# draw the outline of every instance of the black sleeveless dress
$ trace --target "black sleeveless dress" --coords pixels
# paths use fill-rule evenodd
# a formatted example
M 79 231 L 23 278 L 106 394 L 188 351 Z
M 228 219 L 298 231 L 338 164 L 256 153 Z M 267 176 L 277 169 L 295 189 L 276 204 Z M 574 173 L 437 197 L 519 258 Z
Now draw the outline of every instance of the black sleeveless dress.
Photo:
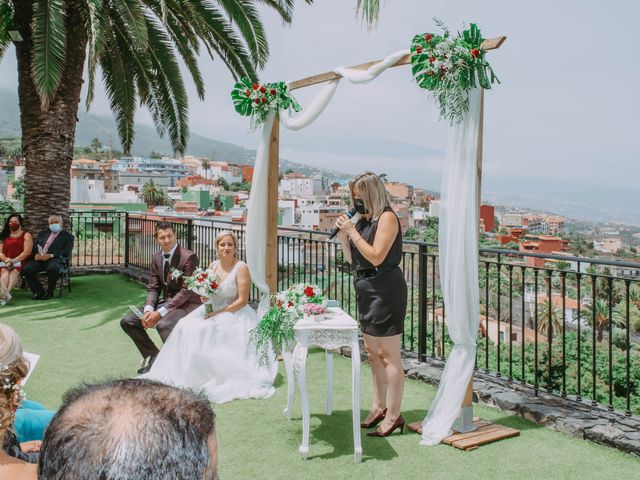
M 398 233 L 391 248 L 382 263 L 376 267 L 367 260 L 351 242 L 352 266 L 355 270 L 355 288 L 361 326 L 363 333 L 378 337 L 393 336 L 403 333 L 407 304 L 407 286 L 403 273 L 399 267 L 402 257 L 402 233 L 399 224 Z M 368 244 L 373 244 L 378 225 L 378 220 L 371 221 L 361 218 L 354 227 Z M 388 206 L 385 211 L 394 211 Z

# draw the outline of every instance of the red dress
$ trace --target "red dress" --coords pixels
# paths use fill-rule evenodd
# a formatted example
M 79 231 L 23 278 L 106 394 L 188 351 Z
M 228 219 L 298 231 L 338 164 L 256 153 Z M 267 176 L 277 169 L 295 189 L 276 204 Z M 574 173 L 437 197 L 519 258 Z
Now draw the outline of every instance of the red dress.
M 8 236 L 2 244 L 1 249 L 2 253 L 6 256 L 10 258 L 15 258 L 22 254 L 24 250 L 24 246 L 25 236 L 26 232 L 23 231 L 19 237 L 15 237 Z M 16 270 L 21 271 L 23 267 L 15 267 Z

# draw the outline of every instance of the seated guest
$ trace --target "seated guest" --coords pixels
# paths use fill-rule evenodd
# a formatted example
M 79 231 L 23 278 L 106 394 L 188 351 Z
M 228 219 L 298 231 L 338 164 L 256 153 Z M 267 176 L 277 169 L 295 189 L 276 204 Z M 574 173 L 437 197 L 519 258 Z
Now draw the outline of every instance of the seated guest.
M 159 480 L 163 479 L 182 480 L 217 480 L 217 444 L 214 423 L 214 414 L 208 401 L 204 395 L 147 380 L 129 379 L 112 381 L 96 385 L 85 385 L 65 393 L 62 406 L 47 429 L 42 445 L 38 475 L 39 480 Z
M 0 324 L 0 443 L 4 443 L 4 438 L 12 428 L 14 420 L 14 414 L 21 400 L 22 391 L 19 383 L 28 374 L 28 364 L 24 359 L 20 339 L 10 327 Z M 37 466 L 11 456 L 0 448 L 0 478 L 16 480 L 36 480 Z
M 31 254 L 33 243 L 31 234 L 23 230 L 23 220 L 21 216 L 16 214 L 8 217 L 3 228 L 0 232 L 0 304 L 6 304 L 11 298 L 11 292 L 17 282 L 21 272 L 23 263 Z
M 49 228 L 41 231 L 38 235 L 35 243 L 33 247 L 34 261 L 29 262 L 23 269 L 23 273 L 29 285 L 35 299 L 47 300 L 51 298 L 55 289 L 63 261 L 67 261 L 71 257 L 74 241 L 74 236 L 62 228 L 62 219 L 59 215 L 55 214 L 50 216 L 48 220 Z M 45 291 L 37 278 L 37 272 L 46 271 L 48 276 L 47 290 Z

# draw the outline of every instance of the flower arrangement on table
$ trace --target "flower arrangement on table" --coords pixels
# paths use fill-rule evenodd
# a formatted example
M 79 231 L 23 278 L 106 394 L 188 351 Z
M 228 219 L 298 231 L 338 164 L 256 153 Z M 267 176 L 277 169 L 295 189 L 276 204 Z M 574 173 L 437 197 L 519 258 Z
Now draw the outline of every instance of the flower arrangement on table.
M 306 317 L 314 320 L 319 321 L 324 319 L 324 315 L 327 310 L 326 306 L 320 304 L 312 303 L 306 303 L 301 306 L 301 308 L 305 316 Z
M 443 35 L 428 33 L 414 36 L 411 47 L 411 55 L 412 73 L 418 85 L 422 88 L 429 90 L 440 109 L 440 116 L 449 120 L 451 124 L 460 123 L 469 109 L 469 91 L 479 85 L 481 88 L 490 89 L 493 82 L 500 83 L 486 59 L 482 44 L 484 40 L 477 25 L 472 23 L 468 28 L 454 37 L 440 20 L 434 18 L 435 24 L 443 30 Z
M 268 83 L 261 85 L 243 77 L 234 87 L 231 94 L 235 109 L 239 113 L 244 116 L 250 116 L 251 129 L 254 130 L 261 126 L 270 112 L 277 112 L 281 109 L 292 109 L 296 112 L 300 111 L 301 107 L 295 99 L 289 92 L 288 85 L 284 82 Z
M 189 290 L 203 297 L 211 298 L 216 292 L 220 283 L 219 277 L 213 270 L 197 268 L 190 277 L 186 277 L 186 283 Z M 205 315 L 212 312 L 212 308 L 211 304 L 207 302 L 205 305 Z
M 269 365 L 271 358 L 271 349 L 280 352 L 293 342 L 295 335 L 294 326 L 297 320 L 304 316 L 309 308 L 319 312 L 321 308 L 323 314 L 326 309 L 326 299 L 321 289 L 316 285 L 301 283 L 293 286 L 272 296 L 269 308 L 255 329 L 251 331 L 250 336 L 258 352 L 260 363 Z

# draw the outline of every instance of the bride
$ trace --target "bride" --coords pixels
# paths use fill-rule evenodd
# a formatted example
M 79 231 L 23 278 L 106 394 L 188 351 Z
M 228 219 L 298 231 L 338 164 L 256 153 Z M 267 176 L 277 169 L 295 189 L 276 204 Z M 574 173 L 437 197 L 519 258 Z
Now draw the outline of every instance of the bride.
M 270 361 L 270 367 L 263 367 L 259 365 L 255 347 L 249 340 L 249 332 L 258 325 L 257 314 L 247 305 L 250 285 L 250 277 L 247 265 L 236 258 L 238 241 L 234 233 L 225 230 L 216 237 L 216 250 L 218 259 L 209 266 L 220 278 L 219 286 L 209 301 L 203 296 L 203 302 L 210 301 L 213 311 L 205 316 L 205 305 L 201 306 L 179 321 L 155 360 L 150 371 L 141 377 L 156 380 L 176 386 L 202 389 L 212 402 L 221 403 L 237 399 L 270 397 L 275 391 L 273 384 L 278 369 L 276 361 Z

